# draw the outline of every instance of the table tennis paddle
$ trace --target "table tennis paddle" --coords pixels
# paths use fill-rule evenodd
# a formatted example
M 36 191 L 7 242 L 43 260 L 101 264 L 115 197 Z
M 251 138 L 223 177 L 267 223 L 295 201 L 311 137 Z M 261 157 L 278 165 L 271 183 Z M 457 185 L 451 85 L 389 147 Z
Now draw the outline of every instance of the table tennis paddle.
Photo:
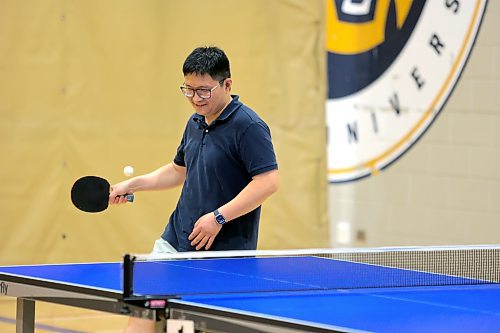
M 71 200 L 75 207 L 82 211 L 94 213 L 103 211 L 108 208 L 109 201 L 110 185 L 106 179 L 95 176 L 85 176 L 78 179 L 73 185 L 71 191 Z M 134 198 L 134 194 L 127 194 L 126 197 L 128 202 L 133 202 Z

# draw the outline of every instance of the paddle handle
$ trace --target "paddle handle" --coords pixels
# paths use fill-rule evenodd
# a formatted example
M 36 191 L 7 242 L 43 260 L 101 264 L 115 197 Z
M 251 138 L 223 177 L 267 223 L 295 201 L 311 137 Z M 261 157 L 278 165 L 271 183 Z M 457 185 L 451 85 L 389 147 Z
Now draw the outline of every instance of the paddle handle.
M 134 202 L 134 194 L 129 194 L 125 195 L 125 196 L 128 202 L 132 202 L 130 203 Z

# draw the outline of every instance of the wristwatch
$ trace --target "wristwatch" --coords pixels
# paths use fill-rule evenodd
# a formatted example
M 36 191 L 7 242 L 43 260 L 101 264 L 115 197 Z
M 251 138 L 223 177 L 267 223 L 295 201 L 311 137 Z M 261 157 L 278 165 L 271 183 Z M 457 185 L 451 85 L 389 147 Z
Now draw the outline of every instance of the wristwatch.
M 220 225 L 222 225 L 226 223 L 226 220 L 222 214 L 217 209 L 212 213 L 214 213 L 216 222 Z

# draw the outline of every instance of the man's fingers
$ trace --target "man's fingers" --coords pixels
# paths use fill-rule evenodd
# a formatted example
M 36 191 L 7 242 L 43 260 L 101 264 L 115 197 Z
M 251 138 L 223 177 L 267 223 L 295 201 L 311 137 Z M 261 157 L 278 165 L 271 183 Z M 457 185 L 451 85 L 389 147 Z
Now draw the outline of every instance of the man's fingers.
M 204 237 L 203 235 L 199 234 L 198 234 L 191 243 L 192 246 L 194 246 L 200 242 Z
M 205 248 L 207 250 L 209 250 L 212 245 L 215 238 L 215 236 L 211 236 L 209 239 Z
M 203 248 L 207 242 L 209 238 L 208 236 L 205 236 L 198 245 L 197 247 L 196 245 L 196 250 L 199 250 Z
M 195 224 L 193 230 L 189 236 L 188 235 L 188 240 L 191 241 L 191 246 L 194 246 L 196 250 L 199 250 L 205 248 L 207 251 L 212 245 L 216 236 L 220 229 L 214 231 L 215 226 L 212 225 L 213 221 L 208 220 L 200 218 Z
M 187 239 L 191 241 L 192 240 L 200 233 L 200 228 L 196 227 L 195 227 Z
M 110 204 L 120 204 L 128 202 L 126 195 L 117 195 L 115 196 L 110 196 L 109 201 Z

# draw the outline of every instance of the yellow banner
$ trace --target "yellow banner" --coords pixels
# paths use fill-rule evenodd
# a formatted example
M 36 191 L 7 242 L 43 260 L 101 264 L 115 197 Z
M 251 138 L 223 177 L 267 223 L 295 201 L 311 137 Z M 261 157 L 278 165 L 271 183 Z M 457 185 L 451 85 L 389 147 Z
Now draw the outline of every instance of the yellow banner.
M 92 261 L 118 260 L 126 252 L 148 252 L 162 232 L 177 201 L 179 190 L 151 193 L 137 192 L 135 202 L 122 207 L 112 207 L 105 212 L 91 215 L 76 210 L 71 204 L 69 194 L 72 183 L 82 175 L 100 175 L 114 183 L 123 179 L 122 169 L 126 165 L 134 165 L 136 174 L 146 173 L 172 160 L 187 119 L 193 111 L 178 88 L 183 81 L 182 64 L 188 53 L 197 46 L 216 45 L 225 50 L 231 61 L 235 93 L 264 119 L 271 128 L 281 174 L 281 190 L 264 204 L 259 245 L 261 249 L 279 248 L 321 247 L 328 245 L 326 205 L 325 114 L 326 81 L 323 1 L 279 0 L 151 1 L 29 1 L 0 2 L 0 153 L 2 157 L 0 196 L 1 231 L 0 264 L 13 264 L 37 262 Z

